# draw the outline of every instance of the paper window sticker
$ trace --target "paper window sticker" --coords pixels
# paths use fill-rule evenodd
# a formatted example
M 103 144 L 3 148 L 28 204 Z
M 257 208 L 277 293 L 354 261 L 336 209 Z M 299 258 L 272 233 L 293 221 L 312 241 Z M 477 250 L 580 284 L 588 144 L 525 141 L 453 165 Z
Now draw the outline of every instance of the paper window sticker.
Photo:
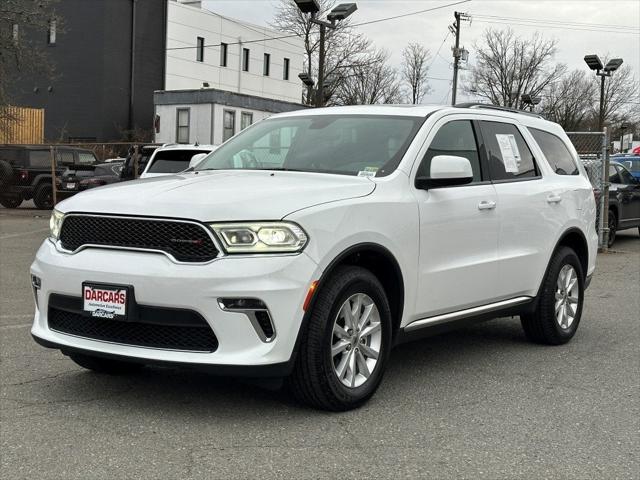
M 520 166 L 521 162 L 521 157 L 515 136 L 512 133 L 508 135 L 512 150 L 518 166 Z
M 506 172 L 511 173 L 518 173 L 518 165 L 511 141 L 509 137 L 513 137 L 513 135 L 507 134 L 496 134 L 495 136 L 499 147 L 501 152 L 502 159 Z

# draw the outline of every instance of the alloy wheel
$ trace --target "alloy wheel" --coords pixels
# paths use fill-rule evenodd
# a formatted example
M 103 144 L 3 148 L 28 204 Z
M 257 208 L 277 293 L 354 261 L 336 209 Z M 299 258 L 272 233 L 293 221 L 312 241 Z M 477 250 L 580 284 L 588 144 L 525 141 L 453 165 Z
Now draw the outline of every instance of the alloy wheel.
M 331 357 L 334 372 L 342 384 L 350 388 L 359 387 L 367 381 L 373 372 L 378 362 L 382 343 L 382 336 L 380 314 L 375 302 L 367 294 L 357 293 L 348 298 L 340 308 L 335 319 L 331 339 Z
M 565 330 L 570 328 L 574 321 L 576 316 L 580 298 L 578 278 L 576 271 L 572 265 L 564 265 L 560 271 L 558 276 L 555 297 L 555 314 L 556 320 L 560 327 Z

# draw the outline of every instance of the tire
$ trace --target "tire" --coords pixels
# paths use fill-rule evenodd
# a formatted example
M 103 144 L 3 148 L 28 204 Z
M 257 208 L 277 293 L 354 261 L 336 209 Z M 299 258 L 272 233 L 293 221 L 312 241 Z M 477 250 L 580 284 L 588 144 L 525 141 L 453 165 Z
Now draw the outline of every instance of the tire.
M 14 209 L 18 207 L 19 207 L 22 202 L 22 198 L 18 196 L 12 196 L 10 197 L 0 197 L 0 205 L 4 206 L 5 208 Z
M 33 199 L 35 206 L 39 209 L 52 209 L 54 205 L 53 204 L 53 194 L 51 185 L 43 183 L 36 187 L 34 194 Z
M 70 355 L 71 360 L 83 368 L 102 374 L 117 375 L 121 375 L 129 373 L 133 373 L 144 367 L 144 364 L 109 359 L 87 355 L 74 353 Z
M 0 187 L 4 189 L 6 187 L 13 183 L 13 170 L 12 166 L 8 162 L 4 160 L 0 160 Z
M 535 309 L 532 313 L 521 315 L 521 323 L 527 338 L 536 343 L 552 345 L 558 345 L 566 343 L 574 336 L 580 322 L 584 298 L 584 275 L 580 261 L 573 249 L 566 247 L 560 247 L 554 254 L 550 262 L 538 296 Z M 567 317 L 557 317 L 556 312 L 557 302 L 562 300 L 556 296 L 561 296 L 564 300 L 563 305 L 568 305 L 566 312 L 574 311 L 573 320 Z M 571 271 L 575 274 L 575 284 L 567 290 L 567 282 L 561 282 L 560 275 Z M 559 283 L 564 283 L 564 287 L 560 290 Z M 578 298 L 575 303 L 571 300 Z M 561 315 L 561 309 L 557 315 Z
M 334 411 L 344 411 L 359 407 L 373 395 L 381 381 L 391 347 L 392 331 L 392 321 L 390 308 L 384 289 L 378 279 L 368 270 L 355 266 L 340 266 L 327 280 L 324 287 L 319 290 L 302 337 L 293 372 L 287 382 L 292 393 L 300 402 L 319 409 Z M 345 304 L 365 317 L 366 310 L 370 312 L 368 319 L 354 333 L 349 329 L 343 308 Z M 341 352 L 332 357 L 332 347 L 341 346 Z M 362 339 L 359 332 L 374 332 Z M 343 365 L 343 375 L 339 376 L 338 370 Z M 377 360 L 373 354 L 377 347 L 378 351 Z M 342 337 L 334 335 L 338 331 Z M 369 308 L 372 302 L 375 308 Z M 362 361 L 367 366 L 364 370 Z M 365 372 L 370 372 L 367 379 Z
M 617 218 L 613 210 L 609 210 L 608 217 L 608 226 L 609 230 L 608 241 L 608 248 L 612 247 L 613 243 L 615 242 L 617 230 Z

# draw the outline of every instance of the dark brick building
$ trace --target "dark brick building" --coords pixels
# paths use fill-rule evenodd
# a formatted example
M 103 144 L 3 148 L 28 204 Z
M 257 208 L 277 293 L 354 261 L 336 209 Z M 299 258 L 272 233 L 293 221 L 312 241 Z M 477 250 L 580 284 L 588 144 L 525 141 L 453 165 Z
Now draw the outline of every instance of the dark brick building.
M 62 0 L 55 5 L 56 14 L 61 20 L 53 42 L 39 31 L 37 38 L 28 38 L 30 42 L 42 42 L 54 70 L 53 75 L 26 75 L 11 82 L 9 91 L 13 105 L 45 108 L 45 138 L 50 141 L 61 140 L 109 141 L 122 139 L 126 131 L 139 130 L 151 132 L 153 125 L 153 91 L 164 89 L 165 65 L 167 0 Z

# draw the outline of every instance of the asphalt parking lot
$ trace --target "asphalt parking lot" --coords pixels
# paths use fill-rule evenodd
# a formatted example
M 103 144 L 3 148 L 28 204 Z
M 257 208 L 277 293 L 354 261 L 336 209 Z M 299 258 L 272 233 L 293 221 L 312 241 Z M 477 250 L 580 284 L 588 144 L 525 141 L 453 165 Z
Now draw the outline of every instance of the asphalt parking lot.
M 4 479 L 182 478 L 482 478 L 493 479 L 536 478 L 580 479 L 595 478 L 640 478 L 640 241 L 637 229 L 619 234 L 614 253 L 598 256 L 597 271 L 587 296 L 580 329 L 571 344 L 555 348 L 527 344 L 517 319 L 505 318 L 396 348 L 382 386 L 372 400 L 359 410 L 338 414 L 319 412 L 296 405 L 284 393 L 264 389 L 249 383 L 173 369 L 149 368 L 129 377 L 105 377 L 82 370 L 58 352 L 37 346 L 28 335 L 33 307 L 27 271 L 37 248 L 48 231 L 48 212 L 26 209 L 0 211 L 0 477 Z

